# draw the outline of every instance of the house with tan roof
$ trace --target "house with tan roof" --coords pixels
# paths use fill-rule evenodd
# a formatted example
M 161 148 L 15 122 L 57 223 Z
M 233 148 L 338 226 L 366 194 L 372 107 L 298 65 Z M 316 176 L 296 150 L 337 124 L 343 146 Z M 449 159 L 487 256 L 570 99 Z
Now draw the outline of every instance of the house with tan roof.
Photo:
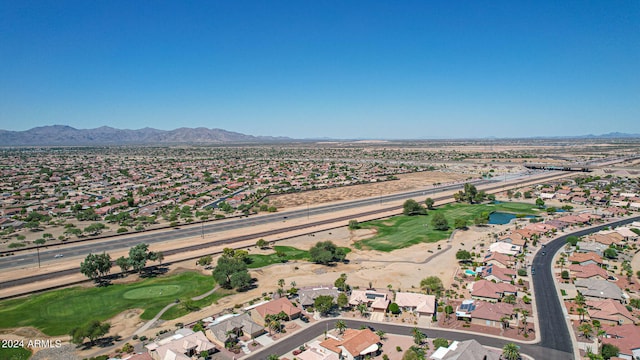
M 490 252 L 483 258 L 483 263 L 485 266 L 490 265 L 499 266 L 504 268 L 508 267 L 512 264 L 513 260 L 512 256 L 496 252 Z
M 421 316 L 433 316 L 436 310 L 436 299 L 434 295 L 429 295 L 405 292 L 397 292 L 395 298 L 395 303 L 401 308 L 406 311 L 411 311 L 416 313 Z
M 482 300 L 492 302 L 496 302 L 502 299 L 506 295 L 517 295 L 517 288 L 511 284 L 503 283 L 494 283 L 490 281 L 482 279 L 471 284 L 471 295 L 473 299 Z
M 225 315 L 207 326 L 205 334 L 209 339 L 217 345 L 223 348 L 229 342 L 236 342 L 243 336 L 251 339 L 257 337 L 265 332 L 264 327 L 254 322 L 248 313 L 239 314 L 233 314 L 231 316 Z
M 251 316 L 254 321 L 259 324 L 265 324 L 265 317 L 268 315 L 275 315 L 284 312 L 291 320 L 299 317 L 301 313 L 301 310 L 290 302 L 288 298 L 282 297 L 268 302 L 260 305 L 251 310 Z
M 602 268 L 595 264 L 582 265 L 578 264 L 570 264 L 569 268 L 572 277 L 583 279 L 607 280 L 609 276 L 606 270 Z
M 598 319 L 602 324 L 615 325 L 631 324 L 636 325 L 638 322 L 630 312 L 618 301 L 607 299 L 606 300 L 596 301 L 587 301 L 586 304 L 588 313 L 591 319 Z
M 374 356 L 380 352 L 381 345 L 381 341 L 379 336 L 369 329 L 358 330 L 352 329 L 347 329 L 344 333 L 341 338 L 330 338 L 320 343 L 320 346 L 339 355 L 341 359 L 352 360 L 358 360 L 363 359 L 368 355 Z
M 156 360 L 188 360 L 204 351 L 211 353 L 216 351 L 215 345 L 208 340 L 204 334 L 200 331 L 196 332 L 186 329 L 182 329 L 172 337 L 163 340 L 158 343 L 152 343 L 145 346 L 151 355 Z M 188 335 L 182 335 L 190 332 L 192 332 Z
M 603 265 L 603 258 L 598 255 L 592 252 L 586 253 L 575 252 L 568 258 L 571 263 L 583 265 L 594 264 L 601 266 Z
M 301 353 L 295 356 L 298 360 L 341 360 L 338 354 L 325 348 L 321 346 L 321 341 L 315 340 L 312 342 L 307 344 L 307 349 Z
M 352 290 L 349 300 L 349 304 L 352 306 L 357 306 L 358 304 L 365 303 L 375 312 L 385 312 L 387 308 L 390 303 L 390 295 L 388 291 L 380 291 L 373 289 L 368 289 L 364 290 Z
M 490 265 L 483 267 L 482 271 L 480 275 L 486 280 L 507 283 L 509 283 L 516 278 L 516 272 L 512 269 L 504 268 L 497 266 Z

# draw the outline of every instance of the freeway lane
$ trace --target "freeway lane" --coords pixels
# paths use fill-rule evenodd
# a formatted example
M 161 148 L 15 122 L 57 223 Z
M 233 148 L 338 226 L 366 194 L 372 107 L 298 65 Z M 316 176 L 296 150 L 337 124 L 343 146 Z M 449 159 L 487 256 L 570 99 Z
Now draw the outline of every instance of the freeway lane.
M 582 236 L 599 231 L 606 227 L 618 226 L 640 220 L 640 216 L 637 216 L 578 231 L 564 235 L 552 241 L 545 246 L 547 255 L 542 255 L 542 252 L 538 252 L 534 258 L 531 266 L 536 269 L 536 275 L 533 275 L 534 279 L 535 298 L 539 316 L 539 320 L 541 339 L 540 345 L 547 348 L 568 352 L 573 352 L 572 340 L 567 325 L 560 301 L 553 282 L 552 263 L 554 254 L 566 244 L 566 238 L 569 236 Z
M 521 343 L 513 341 L 476 334 L 428 328 L 419 328 L 430 338 L 442 337 L 451 340 L 456 340 L 461 341 L 474 339 L 484 345 L 497 348 L 501 348 L 507 343 L 513 342 L 521 347 L 521 352 L 539 360 L 565 360 L 573 358 L 572 352 L 565 352 L 532 344 Z M 275 354 L 282 355 L 302 345 L 323 334 L 325 330 L 334 328 L 337 318 L 316 323 L 309 327 L 293 334 L 282 341 L 275 343 L 261 352 L 250 355 L 243 359 L 250 360 L 257 360 L 264 359 L 271 354 Z M 376 323 L 359 320 L 343 319 L 349 328 L 353 328 L 357 329 L 363 326 L 371 326 L 376 330 L 381 330 L 389 334 L 395 334 L 411 336 L 411 332 L 414 327 L 385 323 Z M 387 352 L 391 351 L 395 351 L 395 349 L 386 349 Z
M 207 234 L 252 227 L 275 222 L 281 222 L 285 219 L 303 218 L 318 215 L 388 202 L 408 199 L 462 188 L 462 184 L 455 184 L 399 194 L 395 194 L 366 199 L 356 200 L 340 204 L 324 205 L 311 208 L 237 219 L 229 221 L 217 221 L 201 226 L 191 226 L 170 231 L 164 231 L 114 239 L 90 241 L 72 246 L 64 246 L 60 249 L 40 250 L 40 260 L 54 261 L 54 256 L 60 254 L 64 257 L 85 256 L 91 253 L 100 253 L 129 248 L 140 243 L 151 244 L 199 236 L 203 233 Z M 30 265 L 37 266 L 37 254 L 32 251 L 31 253 L 23 252 L 18 253 L 14 256 L 0 258 L 0 270 L 18 267 L 25 267 Z M 477 186 L 492 183 L 491 179 L 470 181 Z M 270 235 L 265 233 L 246 238 L 259 237 Z M 307 224 L 306 227 L 315 226 L 319 223 Z

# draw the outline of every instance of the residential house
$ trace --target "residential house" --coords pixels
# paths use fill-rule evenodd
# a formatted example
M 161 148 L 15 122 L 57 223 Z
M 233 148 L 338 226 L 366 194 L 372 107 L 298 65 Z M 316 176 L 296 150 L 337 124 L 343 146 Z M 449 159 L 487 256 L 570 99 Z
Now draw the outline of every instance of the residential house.
M 390 302 L 390 295 L 388 291 L 380 291 L 373 289 L 368 289 L 366 290 L 352 290 L 349 300 L 349 304 L 352 306 L 357 306 L 358 304 L 365 303 L 375 312 L 385 312 Z
M 640 357 L 640 327 L 630 324 L 623 324 L 625 325 L 611 326 L 605 325 L 601 328 L 606 332 L 606 336 L 602 340 L 603 344 L 610 344 L 616 346 L 619 350 L 618 358 L 619 357 L 626 360 L 633 360 Z
M 568 258 L 571 263 L 583 265 L 594 264 L 601 266 L 603 265 L 602 257 L 596 254 L 591 252 L 587 253 L 581 253 L 575 252 Z
M 489 250 L 493 253 L 495 252 L 502 253 L 508 255 L 512 255 L 512 256 L 517 254 L 521 252 L 522 246 L 509 243 L 505 242 L 497 242 L 490 244 Z
M 514 305 L 500 302 L 495 302 L 477 301 L 475 304 L 475 310 L 470 313 L 471 323 L 479 325 L 501 328 L 503 319 L 508 318 L 508 323 L 514 324 Z
M 497 266 L 489 265 L 484 267 L 483 267 L 482 271 L 480 275 L 485 279 L 491 281 L 493 280 L 497 282 L 509 283 L 514 280 L 516 276 L 516 272 L 512 269 L 504 268 Z
M 615 325 L 630 324 L 637 324 L 638 322 L 636 318 L 627 310 L 627 308 L 618 301 L 607 299 L 606 300 L 596 301 L 587 301 L 586 304 L 590 318 L 599 320 L 603 324 Z
M 251 316 L 254 321 L 259 324 L 265 324 L 265 317 L 268 315 L 275 315 L 283 312 L 291 319 L 298 318 L 301 314 L 301 310 L 290 302 L 288 298 L 282 297 L 257 306 L 251 310 Z
M 298 360 L 339 360 L 340 358 L 338 354 L 325 348 L 320 345 L 320 341 L 315 340 L 312 342 L 307 344 L 307 349 L 301 353 L 295 356 Z
M 512 264 L 512 256 L 497 252 L 490 252 L 483 258 L 483 264 L 486 266 L 491 265 L 498 266 L 506 268 Z
M 315 299 L 319 296 L 330 296 L 334 298 L 334 300 L 338 298 L 339 292 L 337 288 L 329 286 L 319 286 L 321 287 L 316 287 L 302 288 L 298 290 L 298 302 L 304 307 L 313 306 Z
M 395 298 L 395 303 L 401 308 L 406 311 L 412 311 L 416 313 L 421 316 L 433 316 L 436 311 L 436 299 L 434 295 L 429 295 L 405 292 L 397 292 Z
M 583 252 L 585 253 L 592 252 L 596 254 L 601 257 L 603 256 L 604 252 L 608 247 L 608 246 L 603 244 L 592 241 L 578 241 L 576 245 L 579 249 L 578 252 Z
M 621 302 L 625 300 L 625 295 L 621 289 L 615 284 L 605 280 L 583 279 L 577 279 L 574 283 L 578 291 L 579 291 L 588 299 L 598 300 L 605 299 L 613 299 Z
M 352 329 L 347 329 L 342 336 L 342 338 L 330 338 L 320 343 L 320 346 L 339 355 L 340 359 L 351 360 L 362 360 L 368 355 L 372 356 L 376 354 L 380 351 L 381 341 L 379 336 L 369 329 L 358 330 Z
M 503 283 L 494 283 L 490 281 L 482 279 L 471 284 L 471 294 L 472 298 L 479 300 L 483 300 L 491 302 L 496 302 L 500 300 L 507 295 L 517 295 L 517 288 L 511 284 Z
M 441 347 L 436 350 L 429 358 L 435 360 L 497 360 L 501 359 L 500 353 L 487 350 L 480 343 L 473 339 L 469 340 L 463 341 L 453 341 L 447 348 Z
M 241 314 L 230 314 L 230 316 L 225 315 L 215 321 L 207 326 L 206 335 L 212 342 L 221 347 L 224 348 L 226 343 L 231 341 L 236 342 L 240 337 L 245 336 L 252 339 L 261 335 L 265 332 L 264 327 L 254 322 L 248 312 Z
M 569 267 L 570 272 L 572 277 L 579 279 L 607 280 L 609 276 L 606 270 L 602 268 L 595 264 L 582 265 L 578 264 L 571 264 Z
M 156 343 L 152 343 L 145 346 L 151 355 L 156 360 L 188 360 L 204 351 L 211 353 L 216 351 L 215 345 L 208 340 L 204 334 L 200 331 L 196 332 L 186 329 L 182 329 L 173 336 Z

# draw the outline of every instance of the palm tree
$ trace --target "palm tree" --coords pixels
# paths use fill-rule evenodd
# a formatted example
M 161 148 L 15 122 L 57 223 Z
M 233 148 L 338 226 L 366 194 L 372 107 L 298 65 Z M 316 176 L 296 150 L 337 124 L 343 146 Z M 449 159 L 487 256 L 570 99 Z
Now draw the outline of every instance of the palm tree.
M 509 343 L 505 345 L 504 345 L 503 349 L 502 356 L 504 360 L 518 360 L 520 357 L 519 351 L 519 347 L 513 343 Z
M 593 333 L 593 329 L 590 323 L 584 323 L 577 329 L 588 339 L 589 339 L 592 333 Z
M 502 324 L 502 327 L 505 329 L 510 327 L 510 323 L 511 317 L 507 316 L 503 316 L 500 320 Z
M 271 330 L 275 330 L 276 332 L 280 332 L 281 326 L 281 325 L 280 321 L 279 321 L 274 318 L 268 323 L 268 327 L 271 335 Z
M 376 336 L 377 334 L 381 340 L 385 338 L 386 333 L 384 331 L 380 330 L 376 330 L 375 332 Z
M 583 295 L 579 292 L 578 292 L 574 300 L 577 305 L 582 306 L 585 304 L 585 299 L 584 295 Z
M 278 281 L 278 285 L 280 288 L 284 288 L 283 287 L 285 283 L 285 280 L 283 279 L 279 279 Z
M 584 316 L 587 312 L 584 308 L 580 307 L 577 308 L 577 312 L 579 315 L 580 319 L 580 323 L 582 323 L 584 320 Z
M 362 317 L 366 317 L 367 313 L 368 307 L 366 303 L 359 303 L 356 308 L 360 313 Z
M 527 318 L 529 314 L 529 311 L 525 309 L 523 309 L 521 310 L 522 318 L 522 323 L 524 332 L 526 335 L 527 329 Z
M 343 334 L 345 330 L 347 327 L 346 322 L 342 320 L 338 320 L 335 325 L 335 327 L 339 332 L 339 334 Z
M 420 331 L 421 330 L 416 327 L 415 326 L 412 330 L 412 334 L 414 339 L 414 343 L 419 346 L 421 345 L 425 337 L 425 334 Z
M 268 356 L 267 359 L 268 360 L 279 360 L 280 357 L 279 356 L 275 354 L 272 354 Z

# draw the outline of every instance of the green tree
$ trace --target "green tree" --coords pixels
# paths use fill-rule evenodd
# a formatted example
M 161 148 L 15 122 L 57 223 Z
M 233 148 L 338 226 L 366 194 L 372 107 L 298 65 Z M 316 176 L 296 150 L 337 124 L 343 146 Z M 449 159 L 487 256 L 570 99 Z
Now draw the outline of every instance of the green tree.
M 585 322 L 580 325 L 578 329 L 583 335 L 585 338 L 589 339 L 593 333 L 593 328 L 591 324 L 587 322 Z
M 412 199 L 409 199 L 404 202 L 403 207 L 403 214 L 407 216 L 419 215 L 423 215 L 426 214 L 426 210 L 416 201 Z
M 349 290 L 349 286 L 346 282 L 347 278 L 347 274 L 346 273 L 342 273 L 339 278 L 335 280 L 334 285 L 337 288 L 341 291 L 345 291 Z
M 505 360 L 516 360 L 520 359 L 519 347 L 513 343 L 508 343 L 503 346 L 502 357 Z
M 228 254 L 224 254 L 218 259 L 216 268 L 213 271 L 213 277 L 220 286 L 227 288 L 238 288 L 233 285 L 242 285 L 248 276 L 247 264 L 243 260 Z M 232 284 L 232 279 L 235 279 L 234 284 Z M 237 275 L 235 274 L 247 274 L 245 275 Z
M 615 357 L 619 355 L 619 348 L 611 344 L 603 344 L 602 347 L 601 354 L 603 358 L 607 360 L 611 358 L 611 357 Z
M 456 218 L 454 221 L 454 227 L 457 229 L 463 229 L 467 227 L 467 220 L 466 220 L 462 218 Z
M 465 183 L 464 185 L 463 198 L 466 202 L 472 203 L 478 199 L 477 195 L 479 194 L 478 191 L 474 185 L 469 183 Z
M 101 254 L 94 254 L 90 253 L 80 265 L 80 269 L 81 273 L 90 279 L 97 281 L 109 273 L 111 268 L 111 260 L 110 255 L 105 253 Z
M 268 247 L 268 243 L 267 241 L 263 239 L 258 239 L 256 243 L 256 247 L 261 248 L 259 249 L 264 249 Z
M 337 298 L 336 302 L 338 307 L 342 308 L 346 308 L 348 305 L 348 298 L 345 293 L 340 293 Z
M 33 242 L 37 245 L 41 245 L 45 244 L 46 240 L 42 238 L 38 238 L 40 239 L 37 239 Z
M 426 278 L 421 280 L 420 285 L 422 289 L 426 290 L 428 294 L 438 294 L 444 289 L 442 281 L 436 276 L 430 276 Z
M 474 224 L 478 226 L 482 226 L 485 225 L 489 222 L 490 214 L 489 212 L 482 212 L 481 214 L 474 218 Z
M 402 360 L 423 360 L 426 358 L 424 349 L 421 348 L 416 346 L 411 346 L 403 355 Z
M 107 228 L 107 226 L 101 223 L 94 223 L 84 228 L 84 232 L 93 236 L 99 235 L 102 231 L 103 230 Z
M 394 302 L 389 305 L 389 312 L 391 312 L 393 314 L 398 314 L 400 313 L 400 309 L 398 304 Z
M 432 225 L 434 229 L 441 231 L 445 231 L 449 229 L 449 225 L 445 217 L 442 213 L 436 212 L 433 216 L 431 221 L 431 225 Z
M 334 300 L 332 296 L 328 295 L 320 295 L 314 299 L 314 308 L 318 311 L 323 315 L 325 315 L 329 313 L 333 308 L 335 304 L 334 305 Z
M 535 202 L 536 206 L 539 208 L 543 208 L 545 206 L 545 202 L 540 198 L 537 198 Z
M 609 259 L 613 259 L 617 258 L 617 251 L 613 248 L 607 248 L 603 253 L 605 257 Z
M 431 198 L 429 197 L 425 199 L 425 204 L 428 210 L 429 208 L 429 210 L 433 209 L 435 201 Z
M 366 317 L 368 313 L 368 307 L 366 303 L 360 303 L 356 306 L 356 310 L 361 313 L 359 314 L 363 317 Z
M 212 257 L 211 255 L 207 255 L 200 258 L 197 263 L 201 266 L 207 266 L 211 264 L 212 262 Z
M 343 334 L 345 330 L 347 327 L 346 322 L 342 320 L 338 320 L 335 325 L 335 327 L 339 332 L 339 334 Z
M 126 258 L 123 256 L 122 256 L 115 260 L 117 266 L 119 266 L 123 274 L 127 273 L 131 266 L 128 258 Z
M 437 338 L 433 340 L 433 346 L 436 350 L 441 347 L 447 348 L 449 345 L 449 341 L 443 338 Z
M 141 243 L 129 249 L 129 260 L 130 264 L 134 271 L 141 273 L 145 267 L 149 256 L 148 244 Z
M 333 242 L 329 241 L 322 241 L 317 243 L 309 250 L 309 254 L 311 261 L 320 264 L 329 264 L 333 262 L 339 261 L 343 261 L 347 255 L 343 249 L 337 247 Z
M 423 342 L 426 337 L 426 335 L 420 331 L 421 330 L 416 327 L 415 326 L 412 330 L 412 334 L 414 341 L 415 344 L 419 346 L 421 346 Z
M 348 228 L 351 230 L 356 230 L 360 228 L 360 225 L 358 221 L 354 219 L 350 220 L 349 220 L 348 224 Z
M 267 357 L 267 360 L 279 360 L 280 358 L 279 356 L 275 354 L 272 354 Z
M 461 249 L 456 252 L 456 259 L 462 262 L 468 261 L 472 259 L 472 257 L 469 251 L 462 249 Z

